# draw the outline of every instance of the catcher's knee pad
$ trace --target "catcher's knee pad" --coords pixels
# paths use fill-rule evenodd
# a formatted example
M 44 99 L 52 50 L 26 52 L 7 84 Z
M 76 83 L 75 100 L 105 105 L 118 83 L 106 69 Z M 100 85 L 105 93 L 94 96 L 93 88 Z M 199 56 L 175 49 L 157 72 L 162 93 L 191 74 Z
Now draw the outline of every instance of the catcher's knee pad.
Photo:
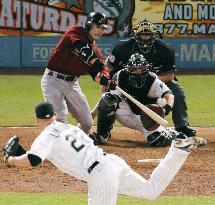
M 101 98 L 99 102 L 98 110 L 103 113 L 110 115 L 114 113 L 118 108 L 119 106 L 119 102 L 121 101 L 120 97 L 114 94 L 109 93 L 111 92 L 108 92 L 104 93 L 101 97 Z
M 147 136 L 147 140 L 150 146 L 157 147 L 162 147 L 170 145 L 173 139 L 175 139 L 180 133 L 176 131 L 169 128 L 163 128 L 162 130 L 158 130 L 152 133 Z

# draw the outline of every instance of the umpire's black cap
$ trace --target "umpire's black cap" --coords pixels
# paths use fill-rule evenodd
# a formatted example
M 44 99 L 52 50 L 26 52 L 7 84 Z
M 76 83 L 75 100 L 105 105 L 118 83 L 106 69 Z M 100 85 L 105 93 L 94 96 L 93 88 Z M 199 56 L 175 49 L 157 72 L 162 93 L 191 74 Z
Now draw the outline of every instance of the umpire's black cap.
M 48 119 L 55 115 L 54 108 L 52 104 L 47 102 L 43 102 L 38 104 L 37 104 L 35 108 L 35 113 L 37 118 L 42 119 Z

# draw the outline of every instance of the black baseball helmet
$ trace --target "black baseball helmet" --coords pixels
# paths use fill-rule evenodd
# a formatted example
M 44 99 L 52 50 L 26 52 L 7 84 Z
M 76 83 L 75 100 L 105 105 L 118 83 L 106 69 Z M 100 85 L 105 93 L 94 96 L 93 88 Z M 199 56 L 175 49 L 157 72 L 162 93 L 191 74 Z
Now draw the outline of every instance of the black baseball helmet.
M 108 21 L 107 17 L 103 14 L 99 12 L 91 12 L 88 16 L 85 24 L 85 28 L 88 32 L 91 29 L 93 24 L 106 28 L 108 28 L 107 24 L 108 22 Z
M 134 53 L 136 54 L 132 54 L 129 59 L 125 67 L 126 67 L 129 72 L 136 72 L 134 71 L 138 68 L 141 68 L 142 70 L 142 72 L 148 72 L 150 67 L 150 65 L 146 60 L 144 56 L 138 53 Z
M 151 48 L 152 49 L 155 39 L 158 35 L 159 33 L 157 29 L 155 28 L 154 24 L 153 24 L 149 21 L 145 19 L 143 19 L 143 20 L 138 23 L 137 23 L 136 27 L 133 31 L 133 34 L 136 41 L 141 51 L 141 52 L 146 53 L 150 52 Z
M 125 64 L 125 68 L 128 74 L 128 83 L 133 87 L 138 88 L 142 88 L 144 85 L 151 66 L 146 60 L 143 55 L 139 54 L 140 53 L 136 53 L 131 55 L 126 65 Z M 137 71 L 138 68 L 138 73 Z

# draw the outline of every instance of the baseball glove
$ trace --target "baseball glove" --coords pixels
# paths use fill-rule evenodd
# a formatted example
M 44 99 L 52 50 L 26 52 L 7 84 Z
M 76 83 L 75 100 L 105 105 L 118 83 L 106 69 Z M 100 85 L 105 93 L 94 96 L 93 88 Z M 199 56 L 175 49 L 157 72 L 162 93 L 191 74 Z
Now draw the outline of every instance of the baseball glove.
M 4 161 L 7 166 L 10 167 L 10 165 L 8 163 L 8 158 L 11 156 L 20 156 L 26 153 L 25 149 L 19 144 L 20 139 L 19 137 L 15 135 L 16 136 L 11 137 L 8 141 L 3 148 L 3 151 Z
M 140 118 L 145 129 L 149 130 L 147 131 L 152 131 L 159 127 L 159 124 L 156 122 L 150 117 L 145 113 L 143 112 L 141 112 Z M 150 104 L 145 106 L 147 107 L 163 118 L 164 118 L 164 113 L 163 109 L 158 105 L 156 104 Z

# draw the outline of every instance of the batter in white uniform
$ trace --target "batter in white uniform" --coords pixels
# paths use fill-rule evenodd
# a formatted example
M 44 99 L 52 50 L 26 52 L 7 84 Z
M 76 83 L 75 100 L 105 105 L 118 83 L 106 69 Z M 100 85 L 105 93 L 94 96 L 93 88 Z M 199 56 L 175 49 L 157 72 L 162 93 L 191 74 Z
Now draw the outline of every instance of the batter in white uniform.
M 48 103 L 40 103 L 35 107 L 37 124 L 44 129 L 32 144 L 31 149 L 24 154 L 18 157 L 9 156 L 7 163 L 11 166 L 24 167 L 36 166 L 46 159 L 52 163 L 63 172 L 87 182 L 89 194 L 88 195 L 88 205 L 115 205 L 117 200 L 117 194 L 123 194 L 151 200 L 155 199 L 161 194 L 171 181 L 186 160 L 191 150 L 196 147 L 194 138 L 178 139 L 173 140 L 172 146 L 165 157 L 155 169 L 151 175 L 149 180 L 147 180 L 131 169 L 131 167 L 122 159 L 116 155 L 104 153 L 102 149 L 94 145 L 92 140 L 78 127 L 56 121 L 54 110 L 52 104 Z

